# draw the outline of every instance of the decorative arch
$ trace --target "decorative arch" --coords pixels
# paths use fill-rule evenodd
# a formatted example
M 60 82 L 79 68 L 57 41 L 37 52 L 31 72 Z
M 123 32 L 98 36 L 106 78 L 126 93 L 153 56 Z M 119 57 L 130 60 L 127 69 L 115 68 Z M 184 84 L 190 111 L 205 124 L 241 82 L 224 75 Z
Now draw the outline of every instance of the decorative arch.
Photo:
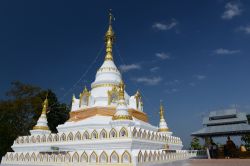
M 7 160 L 8 160 L 12 161 L 13 159 L 13 153 L 11 151 L 11 153 L 8 157 L 8 154 L 5 155 L 6 159 Z
M 46 161 L 44 162 L 48 161 L 48 154 L 44 154 L 43 157 L 43 161 Z
M 31 140 L 30 142 L 35 143 L 36 141 L 35 137 L 33 136 L 32 135 Z
M 140 128 L 137 134 L 137 137 L 140 138 L 141 138 L 142 134 L 142 130 Z
M 146 150 L 144 153 L 144 162 L 150 161 L 148 159 L 148 155 Z
M 110 138 L 114 138 L 117 137 L 117 132 L 113 127 L 110 131 L 109 136 Z
M 98 162 L 98 158 L 97 154 L 93 151 L 90 156 L 89 161 L 91 163 L 97 163 Z
M 46 136 L 44 135 L 43 134 L 41 142 L 46 142 Z
M 80 158 L 80 162 L 88 162 L 88 156 L 86 152 L 83 152 Z
M 151 137 L 151 132 L 149 130 L 147 134 L 147 139 L 150 139 Z
M 25 159 L 23 153 L 21 153 L 19 157 L 19 161 L 25 161 Z
M 119 155 L 115 152 L 117 151 L 113 151 L 110 156 L 110 163 L 119 163 Z
M 70 162 L 71 160 L 71 155 L 68 153 L 67 153 L 64 158 L 65 163 L 66 162 Z
M 52 135 L 50 133 L 47 139 L 47 142 L 52 142 Z
M 100 133 L 100 137 L 101 139 L 106 138 L 107 138 L 107 133 L 105 129 L 102 129 Z
M 107 163 L 108 161 L 108 156 L 106 152 L 104 151 L 100 154 L 99 161 L 101 163 Z
M 129 152 L 127 151 L 126 151 L 122 154 L 121 158 L 121 162 L 124 163 L 131 163 L 131 156 Z
M 140 151 L 138 154 L 138 163 L 142 163 L 144 161 L 142 152 Z
M 40 140 L 40 136 L 39 134 L 36 138 L 36 142 L 38 142 L 39 144 Z
M 14 161 L 18 161 L 18 154 L 17 152 L 14 156 Z
M 56 142 L 59 141 L 59 135 L 57 134 L 54 135 L 54 140 L 52 140 Z
M 29 143 L 29 136 L 26 136 L 25 141 L 25 143 Z
M 76 151 L 72 157 L 72 162 L 79 162 L 79 155 Z
M 66 135 L 67 134 L 63 133 L 60 138 L 61 141 L 66 141 Z
M 31 162 L 35 162 L 36 161 L 36 157 L 35 153 L 32 153 L 30 160 Z
M 91 138 L 94 139 L 98 139 L 98 134 L 96 130 L 94 130 L 91 134 Z
M 55 157 L 54 154 L 50 154 L 49 156 L 48 154 L 48 162 L 54 162 L 55 161 Z
M 128 137 L 128 133 L 127 129 L 123 127 L 123 129 L 122 127 L 119 133 L 119 136 L 122 137 Z
M 67 137 L 67 141 L 73 141 L 73 135 L 71 131 Z
M 73 139 L 77 140 L 81 140 L 81 133 L 79 131 L 75 134 L 75 138 Z
M 26 153 L 25 157 L 25 161 L 30 161 L 30 157 L 29 153 Z
M 38 161 L 42 162 L 43 161 L 43 157 L 41 153 L 40 152 L 37 156 L 37 161 Z
M 132 132 L 132 137 L 135 138 L 137 137 L 137 131 L 135 127 Z
M 63 157 L 60 153 L 58 156 L 57 154 L 56 162 L 63 162 Z
M 83 134 L 83 139 L 89 139 L 89 135 L 88 131 L 85 131 Z
M 158 162 L 160 159 L 161 155 L 160 151 L 158 151 L 157 158 Z
M 22 136 L 20 139 L 20 143 L 24 143 L 24 138 Z
M 152 158 L 153 156 L 152 151 L 150 151 L 148 157 L 148 161 L 150 161 L 148 162 L 153 161 Z
M 147 138 L 147 133 L 145 129 L 142 134 L 142 138 L 145 139 Z
M 153 161 L 156 161 L 157 157 L 157 154 L 155 150 L 153 156 Z

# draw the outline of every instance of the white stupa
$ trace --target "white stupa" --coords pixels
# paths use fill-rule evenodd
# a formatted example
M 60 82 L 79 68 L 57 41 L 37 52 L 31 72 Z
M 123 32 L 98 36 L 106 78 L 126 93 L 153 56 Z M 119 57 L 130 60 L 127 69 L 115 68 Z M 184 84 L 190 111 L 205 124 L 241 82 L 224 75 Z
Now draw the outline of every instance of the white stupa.
M 120 166 L 142 165 L 146 163 L 158 164 L 175 160 L 180 160 L 192 157 L 194 154 L 181 150 L 183 146 L 180 138 L 172 135 L 164 118 L 164 113 L 163 106 L 160 107 L 160 122 L 159 127 L 154 126 L 149 123 L 147 115 L 143 110 L 143 106 L 142 97 L 138 90 L 133 96 L 129 96 L 126 92 L 122 77 L 113 60 L 112 48 L 115 37 L 111 23 L 113 14 L 109 13 L 109 26 L 105 36 L 106 50 L 105 60 L 97 72 L 94 82 L 91 85 L 91 91 L 84 87 L 78 98 L 73 95 L 69 121 L 57 127 L 58 133 L 51 133 L 47 125 L 46 112 L 48 104 L 48 99 L 44 101 L 42 114 L 38 121 L 36 126 L 30 131 L 31 135 L 23 136 L 19 136 L 14 142 L 12 146 L 13 152 L 8 152 L 2 160 L 2 164 L 33 165 L 92 165 L 122 165 Z

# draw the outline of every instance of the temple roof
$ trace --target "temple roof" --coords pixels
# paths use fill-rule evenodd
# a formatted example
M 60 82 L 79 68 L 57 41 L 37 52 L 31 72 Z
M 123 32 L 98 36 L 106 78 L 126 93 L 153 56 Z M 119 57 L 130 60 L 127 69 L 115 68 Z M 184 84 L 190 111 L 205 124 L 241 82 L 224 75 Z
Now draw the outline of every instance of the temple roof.
M 246 113 L 237 111 L 234 107 L 233 109 L 228 109 L 210 112 L 208 116 L 203 118 L 203 128 L 191 134 L 193 136 L 205 137 L 206 136 L 214 136 L 233 135 L 239 135 L 247 133 L 250 133 L 250 126 L 247 119 Z
M 229 124 L 229 125 L 211 126 L 205 127 L 197 131 L 192 133 L 191 135 L 194 136 L 202 137 L 209 136 L 218 136 L 235 135 L 239 135 L 243 134 L 250 133 L 250 125 L 248 124 Z

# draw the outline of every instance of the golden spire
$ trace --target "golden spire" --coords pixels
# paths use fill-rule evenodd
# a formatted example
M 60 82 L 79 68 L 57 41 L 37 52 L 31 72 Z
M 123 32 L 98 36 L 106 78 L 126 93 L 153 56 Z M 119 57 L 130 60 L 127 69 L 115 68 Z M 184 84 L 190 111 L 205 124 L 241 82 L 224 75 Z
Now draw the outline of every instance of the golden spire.
M 84 92 L 88 92 L 88 90 L 85 84 L 84 91 Z
M 125 89 L 125 85 L 123 81 L 121 81 L 119 85 L 119 100 L 123 100 L 122 99 L 124 100 L 125 99 L 124 94 Z
M 43 114 L 45 114 L 45 116 L 47 111 L 48 105 L 48 99 L 47 98 L 48 94 L 47 93 L 46 98 L 43 103 L 42 115 Z
M 106 51 L 105 61 L 106 60 L 113 60 L 112 50 L 112 46 L 115 38 L 115 35 L 112 29 L 112 19 L 114 19 L 114 18 L 111 12 L 111 8 L 109 11 L 109 26 L 107 31 L 105 35 Z
M 163 105 L 161 100 L 160 105 L 160 113 L 159 111 L 160 115 L 160 119 L 164 119 L 164 110 Z

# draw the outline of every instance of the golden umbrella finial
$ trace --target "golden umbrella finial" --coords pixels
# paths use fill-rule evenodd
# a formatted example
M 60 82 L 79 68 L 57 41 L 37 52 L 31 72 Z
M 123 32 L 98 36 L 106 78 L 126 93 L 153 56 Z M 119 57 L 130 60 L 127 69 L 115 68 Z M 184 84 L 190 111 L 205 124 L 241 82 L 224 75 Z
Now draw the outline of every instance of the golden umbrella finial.
M 112 14 L 112 9 L 109 9 L 109 25 L 112 25 L 112 19 L 114 18 Z
M 109 11 L 109 26 L 107 31 L 105 35 L 106 51 L 105 61 L 106 60 L 113 60 L 112 50 L 113 42 L 114 44 L 115 35 L 112 29 L 112 19 L 114 19 L 114 17 L 112 13 L 111 12 L 111 8 Z
M 162 102 L 162 100 L 160 100 L 160 113 L 159 111 L 160 115 L 160 119 L 164 119 L 164 110 Z

